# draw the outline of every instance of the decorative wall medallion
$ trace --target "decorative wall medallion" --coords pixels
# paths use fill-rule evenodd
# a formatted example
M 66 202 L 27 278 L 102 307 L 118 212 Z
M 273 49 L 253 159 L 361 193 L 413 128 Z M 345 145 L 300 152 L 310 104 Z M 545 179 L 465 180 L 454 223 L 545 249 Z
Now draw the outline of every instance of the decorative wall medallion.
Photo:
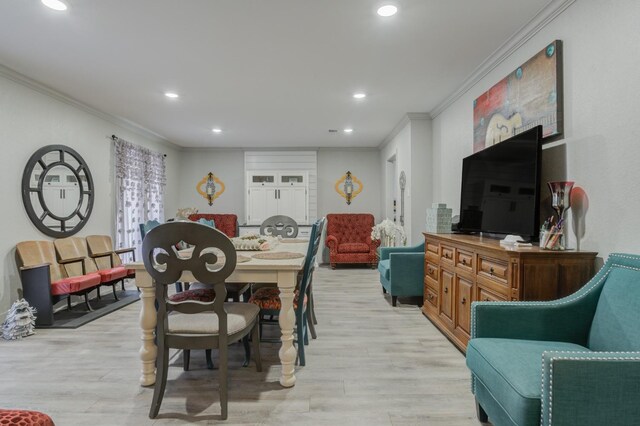
M 363 188 L 363 183 L 354 175 L 348 170 L 345 175 L 344 175 L 336 182 L 335 187 L 336 192 L 345 199 L 348 205 L 350 205 L 352 201 L 356 196 L 362 192 Z
M 401 171 L 399 179 L 399 183 L 401 191 L 401 198 L 400 219 L 400 225 L 404 227 L 404 194 L 406 186 L 406 175 L 404 171 Z
M 210 206 L 212 205 L 214 200 L 218 198 L 225 190 L 225 186 L 223 182 L 216 176 L 210 171 L 201 181 L 199 181 L 196 187 L 199 194 L 205 198 Z

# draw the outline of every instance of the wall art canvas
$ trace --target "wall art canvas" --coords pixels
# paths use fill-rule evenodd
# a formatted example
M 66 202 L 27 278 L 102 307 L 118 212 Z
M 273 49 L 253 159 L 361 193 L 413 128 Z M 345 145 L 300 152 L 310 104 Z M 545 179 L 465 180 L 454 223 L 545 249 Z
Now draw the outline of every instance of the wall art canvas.
M 476 152 L 539 125 L 543 125 L 543 137 L 545 142 L 559 139 L 563 132 L 562 61 L 562 41 L 555 40 L 534 56 L 476 99 L 473 104 L 474 116 L 474 134 L 473 151 Z

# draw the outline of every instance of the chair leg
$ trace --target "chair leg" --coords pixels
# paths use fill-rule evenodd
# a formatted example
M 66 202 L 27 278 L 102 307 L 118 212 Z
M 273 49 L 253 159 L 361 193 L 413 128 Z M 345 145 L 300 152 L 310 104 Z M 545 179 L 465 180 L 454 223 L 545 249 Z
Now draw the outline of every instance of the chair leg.
M 300 366 L 306 366 L 305 362 L 304 345 L 305 347 L 304 340 L 304 326 L 301 321 L 297 325 L 296 329 L 297 335 L 297 343 L 298 361 Z
M 311 321 L 309 322 L 313 322 L 314 325 L 318 323 L 316 316 L 315 309 L 315 305 L 313 293 L 311 284 L 310 283 L 309 296 L 309 306 L 311 314 Z
M 242 338 L 242 342 L 244 347 L 245 353 L 245 359 L 243 363 L 243 367 L 247 367 L 249 365 L 251 357 L 251 347 L 249 341 L 249 336 L 247 335 Z
M 300 319 L 303 324 L 303 337 L 304 345 L 309 345 L 308 330 L 308 323 L 306 315 L 303 312 Z
M 399 297 L 395 296 L 392 296 L 392 306 L 395 307 L 396 307 L 397 303 L 397 298 Z
M 115 282 L 112 286 L 113 296 L 114 294 L 114 299 L 117 301 L 119 301 L 119 299 L 117 295 L 116 285 Z
M 181 282 L 177 282 L 175 283 L 176 291 L 177 292 L 181 292 L 183 291 L 183 287 Z
M 248 303 L 249 300 L 251 295 L 251 291 L 249 287 L 242 295 L 242 300 L 244 303 Z
M 312 310 L 308 308 L 306 312 L 307 318 L 307 322 L 312 338 L 313 339 L 317 339 L 317 335 L 312 316 L 313 318 Z
M 123 292 L 126 291 L 125 286 L 125 281 L 126 280 L 122 279 L 121 284 L 122 290 Z
M 252 333 L 252 341 L 254 348 L 253 347 L 254 358 L 256 365 L 256 370 L 261 373 L 262 367 L 260 349 L 260 330 L 259 325 L 260 324 L 256 323 L 253 328 Z
M 220 363 L 219 372 L 220 387 L 219 390 L 220 394 L 221 414 L 221 419 L 226 420 L 228 416 L 228 351 L 228 347 L 225 343 L 225 345 L 219 348 L 219 365 Z
M 68 295 L 67 300 L 67 304 L 69 312 L 71 309 L 72 311 L 71 299 L 71 295 Z
M 382 290 L 383 294 L 386 294 L 387 292 L 385 288 L 383 287 L 385 286 L 382 286 Z
M 93 309 L 90 304 L 89 301 L 88 296 L 88 292 L 84 293 L 84 295 L 85 303 L 87 307 L 87 308 L 89 311 L 93 311 Z
M 184 371 L 188 371 L 189 370 L 190 360 L 190 350 L 184 349 L 183 352 L 183 369 Z
M 331 263 L 331 269 L 334 270 L 336 269 L 336 265 L 335 263 Z
M 97 288 L 96 286 L 97 298 L 99 300 L 101 300 L 100 286 L 98 286 Z
M 207 369 L 212 370 L 214 369 L 214 365 L 212 359 L 212 350 L 210 349 L 206 349 L 205 351 L 205 355 L 207 367 Z
M 154 393 L 151 407 L 149 415 L 151 419 L 155 418 L 158 414 L 165 390 L 167 377 L 169 354 L 168 346 L 158 351 L 156 365 L 157 369 L 156 376 L 156 380 L 154 388 Z
M 476 409 L 478 420 L 483 423 L 487 423 L 488 421 L 488 415 L 476 399 L 475 401 L 476 405 Z

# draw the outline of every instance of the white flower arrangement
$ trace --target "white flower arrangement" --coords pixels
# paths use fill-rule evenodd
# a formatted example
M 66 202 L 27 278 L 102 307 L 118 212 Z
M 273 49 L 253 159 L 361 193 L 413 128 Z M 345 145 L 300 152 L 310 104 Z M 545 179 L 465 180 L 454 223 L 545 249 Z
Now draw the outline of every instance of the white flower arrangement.
M 190 215 L 192 214 L 196 214 L 198 213 L 198 209 L 193 207 L 188 207 L 186 208 L 182 208 L 178 209 L 176 215 L 176 219 L 178 219 L 187 220 Z
M 372 228 L 371 237 L 372 240 L 380 240 L 384 246 L 406 245 L 407 238 L 403 227 L 395 223 L 387 218 Z

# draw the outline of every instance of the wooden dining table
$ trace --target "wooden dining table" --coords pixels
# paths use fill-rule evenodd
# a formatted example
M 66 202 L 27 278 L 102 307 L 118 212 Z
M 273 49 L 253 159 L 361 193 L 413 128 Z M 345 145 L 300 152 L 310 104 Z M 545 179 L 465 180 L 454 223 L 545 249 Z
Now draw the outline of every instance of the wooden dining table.
M 263 252 L 257 251 L 237 251 L 239 255 L 252 258 L 249 262 L 237 263 L 236 269 L 225 282 L 252 283 L 275 283 L 280 290 L 281 308 L 279 316 L 279 324 L 281 331 L 281 347 L 279 351 L 279 356 L 281 367 L 280 384 L 284 387 L 291 387 L 295 385 L 296 380 L 294 368 L 297 352 L 293 344 L 294 339 L 293 332 L 295 325 L 295 316 L 293 306 L 294 293 L 297 282 L 298 273 L 302 270 L 308 245 L 302 240 L 292 240 L 297 242 L 288 243 L 284 240 L 268 251 L 269 253 L 282 252 L 290 252 L 299 253 L 304 255 L 295 259 L 275 260 L 254 259 L 252 255 Z M 141 364 L 141 373 L 140 382 L 141 386 L 150 386 L 154 384 L 156 379 L 156 369 L 157 347 L 155 343 L 155 331 L 157 323 L 157 315 L 155 305 L 155 283 L 147 272 L 142 262 L 128 263 L 126 268 L 135 270 L 135 284 L 140 290 L 141 307 L 139 321 L 142 343 L 139 353 Z M 188 282 L 196 281 L 191 272 L 185 271 L 179 281 Z

